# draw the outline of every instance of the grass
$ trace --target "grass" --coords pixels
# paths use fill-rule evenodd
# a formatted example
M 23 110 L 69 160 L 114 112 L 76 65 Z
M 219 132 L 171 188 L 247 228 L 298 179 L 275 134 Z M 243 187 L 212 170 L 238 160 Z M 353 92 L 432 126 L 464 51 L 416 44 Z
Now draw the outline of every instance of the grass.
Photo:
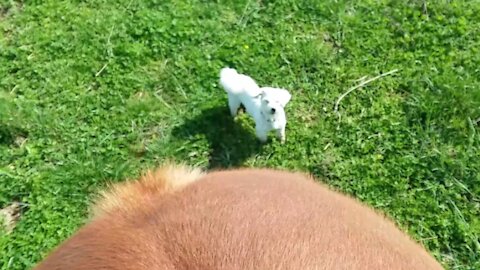
M 354 196 L 389 215 L 414 238 L 422 243 L 448 269 L 480 269 L 480 1 L 389 1 L 385 0 L 333 1 L 311 1 L 301 0 L 259 1 L 59 0 L 34 1 L 0 0 L 0 208 L 16 200 L 28 204 L 13 234 L 0 234 L 0 269 L 29 269 L 60 242 L 72 234 L 85 220 L 90 199 L 108 183 L 138 176 L 140 172 L 168 160 L 175 160 L 209 169 L 240 166 L 285 168 L 310 172 L 331 186 Z M 270 144 L 261 145 L 255 140 L 252 120 L 243 116 L 233 122 L 228 114 L 225 93 L 217 85 L 218 70 L 224 66 L 231 66 L 254 77 L 261 84 L 289 88 L 294 97 L 288 107 L 287 143 L 281 146 L 274 138 Z M 397 73 L 383 77 L 347 95 L 339 105 L 340 118 L 333 110 L 336 99 L 366 76 L 370 78 L 397 68 Z

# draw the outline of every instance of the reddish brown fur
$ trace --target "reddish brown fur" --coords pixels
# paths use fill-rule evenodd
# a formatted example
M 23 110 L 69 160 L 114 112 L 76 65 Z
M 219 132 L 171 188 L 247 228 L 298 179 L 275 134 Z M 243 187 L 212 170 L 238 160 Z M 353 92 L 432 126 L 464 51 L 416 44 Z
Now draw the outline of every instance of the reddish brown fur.
M 199 180 L 181 188 L 173 188 L 166 192 L 162 190 L 170 176 L 159 174 L 154 178 L 161 179 L 158 189 L 151 185 L 144 189 L 144 181 L 120 185 L 97 206 L 97 214 L 93 220 L 62 245 L 38 266 L 36 270 L 51 269 L 79 270 L 84 269 L 159 269 L 334 269 L 443 269 L 440 265 L 420 246 L 399 230 L 392 223 L 355 200 L 326 188 L 303 175 L 270 170 L 243 170 L 212 172 L 202 177 L 180 169 L 177 174 Z M 122 200 L 118 200 L 119 193 Z

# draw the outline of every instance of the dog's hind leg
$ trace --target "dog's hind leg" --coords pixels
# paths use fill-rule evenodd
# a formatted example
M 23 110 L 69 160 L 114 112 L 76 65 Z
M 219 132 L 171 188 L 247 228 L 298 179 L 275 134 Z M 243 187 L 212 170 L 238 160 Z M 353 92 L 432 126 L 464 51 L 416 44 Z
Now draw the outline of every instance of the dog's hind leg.
M 241 104 L 241 102 L 235 95 L 229 94 L 228 95 L 228 103 L 231 115 L 234 117 L 236 116 L 239 108 Z

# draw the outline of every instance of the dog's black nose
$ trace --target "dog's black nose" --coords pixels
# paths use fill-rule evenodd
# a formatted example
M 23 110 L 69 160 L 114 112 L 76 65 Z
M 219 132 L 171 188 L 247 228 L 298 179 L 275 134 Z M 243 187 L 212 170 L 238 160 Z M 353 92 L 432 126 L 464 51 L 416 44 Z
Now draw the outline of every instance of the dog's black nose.
M 276 111 L 276 109 L 275 108 L 271 108 L 271 112 L 273 115 Z

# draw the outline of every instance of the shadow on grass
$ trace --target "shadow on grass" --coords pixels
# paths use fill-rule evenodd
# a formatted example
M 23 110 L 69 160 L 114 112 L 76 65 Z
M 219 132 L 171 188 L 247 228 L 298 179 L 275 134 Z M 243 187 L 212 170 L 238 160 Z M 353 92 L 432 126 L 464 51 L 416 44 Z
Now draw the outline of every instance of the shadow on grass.
M 184 140 L 198 140 L 199 137 L 204 137 L 208 141 L 209 147 L 209 164 L 208 169 L 236 167 L 242 166 L 245 160 L 262 149 L 262 144 L 256 138 L 253 132 L 243 126 L 232 118 L 227 107 L 222 106 L 205 109 L 196 117 L 187 120 L 184 124 L 173 129 L 172 135 L 177 139 Z

